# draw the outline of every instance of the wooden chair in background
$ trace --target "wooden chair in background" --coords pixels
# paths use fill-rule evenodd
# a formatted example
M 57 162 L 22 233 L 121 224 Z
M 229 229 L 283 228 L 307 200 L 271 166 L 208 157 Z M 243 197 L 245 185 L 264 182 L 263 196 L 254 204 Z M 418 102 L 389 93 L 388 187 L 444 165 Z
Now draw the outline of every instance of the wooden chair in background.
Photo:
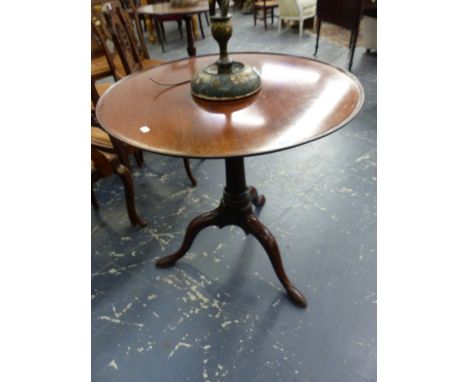
M 337 25 L 350 31 L 351 33 L 349 44 L 350 54 L 348 69 L 351 70 L 353 61 L 354 53 L 359 32 L 359 27 L 363 9 L 363 0 L 317 0 L 317 33 L 315 51 L 314 55 L 317 55 L 321 24 L 322 21 Z
M 158 65 L 165 62 L 160 60 L 156 60 L 149 58 L 148 52 L 142 34 L 137 32 L 142 29 L 134 26 L 140 23 L 135 23 L 130 16 L 120 5 L 119 1 L 112 1 L 104 4 L 102 10 L 105 22 L 105 26 L 110 34 L 114 45 L 122 63 L 125 75 L 129 75 L 143 69 L 147 69 Z
M 271 17 L 271 23 L 272 25 L 275 17 L 274 13 L 274 9 L 279 6 L 278 0 L 261 0 L 259 1 L 254 1 L 253 5 L 254 25 L 256 25 L 257 17 L 261 20 L 265 20 L 264 21 L 265 30 L 267 30 L 267 24 L 268 12 Z
M 114 174 L 118 175 L 124 186 L 127 212 L 132 225 L 146 226 L 147 222 L 140 217 L 136 211 L 135 202 L 135 198 L 133 182 L 130 170 L 129 159 L 129 155 L 134 154 L 138 164 L 140 167 L 143 161 L 142 151 L 125 144 L 111 137 L 105 132 L 101 128 L 94 115 L 94 109 L 99 97 L 99 93 L 95 85 L 93 77 L 91 79 L 91 97 L 92 101 L 91 120 L 91 199 L 93 207 L 98 209 L 99 207 L 94 191 L 94 183 L 101 179 Z M 109 86 L 111 84 L 106 84 L 102 89 Z

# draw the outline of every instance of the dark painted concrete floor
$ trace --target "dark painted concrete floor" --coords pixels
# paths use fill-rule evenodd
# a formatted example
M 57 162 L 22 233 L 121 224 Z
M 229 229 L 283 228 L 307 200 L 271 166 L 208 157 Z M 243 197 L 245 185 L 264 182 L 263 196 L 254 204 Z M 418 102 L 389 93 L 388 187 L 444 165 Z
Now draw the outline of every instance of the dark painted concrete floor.
M 96 185 L 96 194 L 102 208 L 92 214 L 92 381 L 204 381 L 285 381 L 353 382 L 376 381 L 376 58 L 357 48 L 353 71 L 365 87 L 366 101 L 359 115 L 347 127 L 321 140 L 289 151 L 246 159 L 247 180 L 267 196 L 267 202 L 260 213 L 261 219 L 277 237 L 287 272 L 296 285 L 307 297 L 310 306 L 304 311 L 289 302 L 260 244 L 236 227 L 210 228 L 201 232 L 188 255 L 173 268 L 156 270 L 152 265 L 156 258 L 172 253 L 179 247 L 186 226 L 192 217 L 216 206 L 221 196 L 224 182 L 224 163 L 218 160 L 190 161 L 199 186 L 191 189 L 181 160 L 147 153 L 142 169 L 133 168 L 138 210 L 149 222 L 148 228 L 140 229 L 131 226 L 126 213 L 123 189 L 118 177 L 109 177 Z M 296 30 L 271 30 L 253 26 L 252 17 L 237 13 L 234 18 L 234 34 L 230 46 L 231 51 L 272 51 L 312 57 L 315 38 L 310 33 L 299 39 Z M 167 54 L 162 55 L 159 46 L 151 46 L 151 57 L 169 60 L 186 56 L 184 41 L 179 39 L 177 30 L 168 24 Z M 318 58 L 346 68 L 347 50 L 322 39 Z M 216 46 L 211 38 L 196 41 L 199 54 L 215 52 Z

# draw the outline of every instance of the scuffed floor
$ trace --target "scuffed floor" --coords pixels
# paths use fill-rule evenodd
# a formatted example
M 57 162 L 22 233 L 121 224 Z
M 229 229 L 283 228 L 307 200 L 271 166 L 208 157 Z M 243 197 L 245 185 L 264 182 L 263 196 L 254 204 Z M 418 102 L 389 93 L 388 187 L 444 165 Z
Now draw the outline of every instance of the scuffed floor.
M 131 227 L 126 212 L 123 188 L 117 176 L 99 181 L 95 188 L 100 210 L 92 212 L 92 376 L 94 382 L 109 381 L 141 382 L 218 381 L 306 381 L 331 382 L 376 381 L 376 59 L 361 48 L 356 51 L 353 71 L 365 87 L 366 101 L 358 117 L 342 130 L 314 143 L 279 153 L 246 159 L 247 181 L 266 196 L 266 205 L 257 213 L 277 238 L 287 274 L 308 299 L 309 306 L 305 311 L 291 304 L 275 275 L 265 252 L 253 236 L 246 237 L 238 227 L 208 228 L 200 233 L 189 253 L 172 268 L 155 270 L 153 261 L 178 249 L 186 226 L 193 216 L 217 206 L 224 186 L 224 162 L 219 160 L 192 160 L 191 164 L 199 185 L 193 189 L 185 175 L 182 160 L 146 153 L 144 166 L 139 170 L 133 162 L 133 169 L 138 211 L 150 223 L 143 229 Z M 232 51 L 272 51 L 312 57 L 315 38 L 307 34 L 300 40 L 295 30 L 275 31 L 253 26 L 252 17 L 236 13 Z M 179 40 L 176 28 L 168 24 L 167 52 L 162 56 L 159 46 L 151 46 L 151 57 L 169 59 L 186 57 L 184 41 Z M 347 60 L 347 50 L 322 39 L 318 58 L 345 67 Z M 215 51 L 214 41 L 207 39 L 196 41 L 199 54 Z

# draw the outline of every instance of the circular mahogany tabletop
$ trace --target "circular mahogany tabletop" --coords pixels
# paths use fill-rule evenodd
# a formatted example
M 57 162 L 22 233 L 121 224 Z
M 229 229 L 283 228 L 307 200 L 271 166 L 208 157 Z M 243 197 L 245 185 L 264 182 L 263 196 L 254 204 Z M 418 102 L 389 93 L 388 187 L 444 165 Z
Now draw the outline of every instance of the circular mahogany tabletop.
M 137 12 L 141 14 L 154 15 L 158 16 L 167 15 L 180 15 L 195 14 L 209 11 L 209 5 L 208 1 L 199 1 L 196 5 L 192 6 L 182 7 L 173 7 L 170 2 L 157 3 L 153 4 L 146 5 L 138 8 Z
M 168 85 L 190 80 L 197 71 L 216 60 L 216 55 L 196 57 L 171 62 L 127 77 L 110 87 L 100 99 L 97 108 L 97 118 L 105 130 L 113 136 L 135 147 L 160 154 L 192 158 L 221 158 L 251 156 L 283 150 L 315 140 L 335 131 L 350 121 L 358 112 L 362 105 L 364 97 L 362 86 L 352 74 L 328 64 L 307 58 L 278 54 L 256 53 L 231 54 L 232 59 L 255 66 L 261 72 L 262 88 L 256 95 L 236 101 L 204 101 L 191 96 L 190 82 L 170 87 L 154 83 L 151 79 Z

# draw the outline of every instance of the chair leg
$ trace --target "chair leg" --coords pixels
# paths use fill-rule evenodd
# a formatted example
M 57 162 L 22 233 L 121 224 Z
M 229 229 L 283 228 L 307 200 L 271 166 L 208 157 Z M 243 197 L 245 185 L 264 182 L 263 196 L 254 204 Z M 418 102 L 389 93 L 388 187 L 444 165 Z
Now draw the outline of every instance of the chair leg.
M 92 205 L 95 209 L 99 209 L 99 206 L 96 198 L 95 195 L 93 187 L 93 183 L 91 186 L 91 199 Z
M 282 20 L 283 19 L 279 18 L 278 25 L 278 31 L 280 34 L 282 27 Z
M 166 37 L 165 32 L 164 22 L 160 22 L 160 25 L 162 34 L 164 41 L 166 41 Z
M 139 225 L 144 228 L 147 224 L 147 222 L 140 218 L 136 212 L 134 192 L 132 177 L 128 168 L 123 165 L 119 163 L 114 165 L 114 169 L 117 174 L 120 178 L 124 185 L 126 201 L 127 211 L 130 220 L 133 225 Z
M 141 167 L 143 163 L 143 156 L 142 151 L 138 151 L 134 153 L 134 157 L 139 168 L 140 167 Z
M 271 8 L 271 23 L 273 26 L 274 18 L 274 8 Z
M 267 30 L 267 12 L 266 8 L 263 8 L 263 12 L 264 24 L 265 30 Z
M 256 26 L 257 16 L 257 10 L 254 6 L 253 12 L 254 16 L 254 26 Z
M 205 36 L 203 28 L 201 15 L 199 12 L 198 17 L 200 30 L 203 40 L 205 37 Z
M 203 13 L 205 14 L 205 18 L 208 26 L 210 26 L 210 22 L 208 14 L 208 12 Z
M 353 32 L 352 37 L 351 52 L 350 59 L 349 63 L 348 70 L 351 71 L 354 55 L 355 50 L 358 36 L 358 30 L 357 30 Z
M 189 160 L 188 158 L 183 158 L 183 161 L 186 172 L 187 175 L 192 184 L 192 185 L 194 188 L 197 184 L 197 182 L 193 175 L 191 171 Z
M 183 39 L 183 25 L 182 20 L 178 20 L 177 23 L 178 24 L 178 28 L 180 35 L 181 39 Z
M 317 54 L 319 44 L 319 40 L 321 25 L 321 20 L 317 18 L 317 30 L 316 43 L 314 55 L 315 57 Z
M 299 20 L 299 37 L 302 37 L 303 33 L 303 28 L 304 20 L 300 19 L 302 20 Z

